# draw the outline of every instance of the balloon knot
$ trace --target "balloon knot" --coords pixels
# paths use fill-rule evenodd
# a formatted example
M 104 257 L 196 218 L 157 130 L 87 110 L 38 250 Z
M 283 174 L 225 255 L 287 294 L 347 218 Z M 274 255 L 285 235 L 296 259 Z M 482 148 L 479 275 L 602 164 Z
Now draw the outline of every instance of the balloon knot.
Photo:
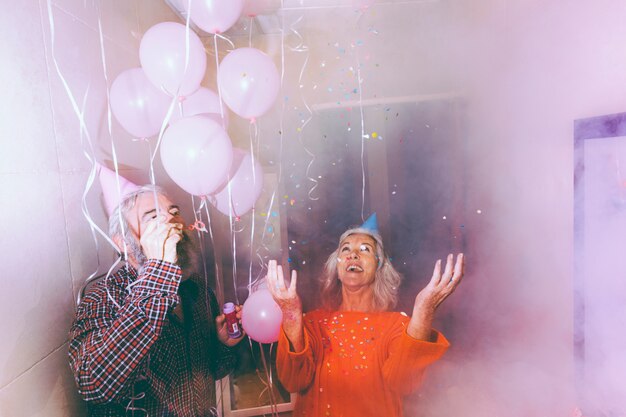
M 188 229 L 191 231 L 195 229 L 202 232 L 207 232 L 206 226 L 205 225 L 202 221 L 198 220 L 197 219 L 194 223 L 194 224 L 188 226 Z
M 179 96 L 178 98 L 178 102 L 180 103 L 184 102 L 187 98 L 186 96 Z
M 256 120 L 253 116 L 250 120 L 250 124 L 255 124 L 256 122 Z

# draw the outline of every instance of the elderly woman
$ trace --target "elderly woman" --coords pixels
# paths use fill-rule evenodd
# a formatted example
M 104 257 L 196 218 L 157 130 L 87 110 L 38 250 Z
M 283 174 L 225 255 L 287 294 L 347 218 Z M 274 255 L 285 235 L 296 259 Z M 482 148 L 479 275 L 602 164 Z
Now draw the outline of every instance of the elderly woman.
M 402 416 L 402 398 L 413 391 L 420 385 L 425 368 L 443 355 L 449 344 L 442 334 L 431 328 L 435 312 L 441 303 L 456 289 L 463 275 L 464 262 L 463 255 L 459 254 L 454 263 L 452 254 L 448 255 L 443 273 L 441 260 L 436 261 L 432 277 L 426 287 L 417 294 L 411 318 L 405 314 L 389 311 L 396 305 L 398 288 L 401 278 L 384 252 L 382 239 L 376 230 L 360 227 L 348 230 L 341 236 L 337 250 L 330 255 L 326 263 L 322 287 L 323 308 L 304 315 L 296 289 L 297 274 L 293 270 L 290 284 L 286 284 L 281 267 L 271 260 L 268 271 L 268 287 L 283 313 L 282 331 L 278 342 L 277 365 L 279 379 L 289 391 L 299 393 L 293 416 L 340 416 L 344 417 L 383 416 L 389 417 Z

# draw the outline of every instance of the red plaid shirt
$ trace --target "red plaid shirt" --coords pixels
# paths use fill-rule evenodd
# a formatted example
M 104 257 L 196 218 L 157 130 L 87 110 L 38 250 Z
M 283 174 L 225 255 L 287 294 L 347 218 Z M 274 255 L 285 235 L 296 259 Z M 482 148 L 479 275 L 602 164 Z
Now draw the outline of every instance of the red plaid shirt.
M 176 265 L 165 261 L 149 260 L 139 273 L 129 266 L 120 269 L 107 280 L 98 282 L 78 307 L 76 319 L 70 331 L 69 358 L 79 392 L 88 403 L 90 416 L 194 416 L 211 416 L 211 409 L 215 404 L 215 379 L 223 377 L 234 366 L 234 356 L 229 348 L 218 341 L 215 330 L 214 318 L 219 309 L 214 293 L 195 275 L 181 285 L 181 269 Z M 182 296 L 185 321 L 180 321 L 171 311 L 180 301 Z M 105 284 L 120 309 L 108 298 Z M 128 285 L 134 282 L 133 286 L 128 291 Z M 184 292 L 182 287 L 192 289 Z

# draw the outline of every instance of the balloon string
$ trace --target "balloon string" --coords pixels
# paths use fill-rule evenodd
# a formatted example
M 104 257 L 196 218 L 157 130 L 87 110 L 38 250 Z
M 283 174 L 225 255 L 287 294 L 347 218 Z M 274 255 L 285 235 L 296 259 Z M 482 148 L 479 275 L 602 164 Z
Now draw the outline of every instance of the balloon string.
M 153 158 L 151 157 L 152 153 L 153 155 L 150 142 L 146 139 L 146 143 L 148 147 L 149 165 L 150 171 L 150 175 L 151 183 L 153 187 L 152 191 L 152 195 L 156 212 L 156 217 L 160 216 L 160 205 L 158 200 L 158 196 L 155 179 Z M 143 281 L 147 277 L 142 277 L 128 284 L 126 288 L 127 292 L 131 292 L 133 287 L 137 285 Z
M 302 21 L 303 20 L 303 16 L 302 14 L 299 18 L 290 25 L 290 31 L 294 34 L 296 35 L 299 40 L 299 44 L 293 47 L 290 47 L 291 50 L 295 52 L 300 52 L 307 51 L 308 47 L 304 44 L 304 39 L 300 33 L 293 27 Z
M 271 365 L 272 352 L 277 345 L 275 343 L 271 343 L 270 346 L 269 352 L 270 356 L 270 365 Z M 276 399 L 276 394 L 275 394 L 272 389 L 273 395 L 274 393 L 275 403 L 274 401 L 276 412 L 276 417 L 278 417 L 278 407 L 277 409 L 278 403 Z M 270 366 L 269 369 L 270 380 L 272 383 L 273 385 L 273 379 L 272 375 L 273 375 L 272 367 Z
M 86 197 L 93 184 L 96 173 L 96 166 L 95 161 L 84 148 L 86 140 L 93 154 L 93 147 L 88 129 L 84 117 L 85 105 L 90 87 L 88 87 L 84 97 L 82 110 L 80 109 L 68 83 L 61 70 L 56 56 L 55 45 L 55 25 L 52 7 L 51 0 L 47 0 L 46 4 L 48 12 L 48 19 L 50 30 L 51 57 L 57 74 L 70 101 L 72 108 L 78 119 L 80 127 L 79 133 L 84 155 L 91 164 L 91 168 L 85 188 L 82 195 L 81 209 L 89 225 L 96 247 L 96 252 L 97 266 L 95 271 L 87 277 L 77 297 L 77 304 L 80 304 L 85 288 L 92 280 L 96 279 L 97 273 L 100 267 L 99 255 L 98 254 L 99 249 L 96 232 L 103 236 L 110 243 L 112 247 L 117 248 L 107 234 L 102 231 L 94 222 L 89 212 L 86 201 Z M 117 265 L 121 259 L 121 255 L 110 269 L 105 279 L 107 279 L 111 269 Z M 116 306 L 119 306 L 107 290 L 107 295 Z M 100 29 L 101 43 L 102 50 L 103 52 L 102 39 L 102 34 Z M 105 77 L 106 75 L 106 66 L 105 68 Z
M 365 190 L 366 184 L 365 173 L 364 154 L 365 142 L 366 134 L 365 136 L 364 117 L 363 109 L 362 90 L 361 65 L 360 63 L 359 52 L 356 48 L 357 73 L 357 77 L 359 97 L 359 106 L 361 126 L 361 159 L 362 181 L 362 188 L 361 192 L 362 196 L 361 217 L 361 220 L 364 221 L 365 199 Z
M 150 165 L 150 180 L 152 185 L 156 187 L 156 179 L 154 167 L 154 162 L 162 141 L 164 133 L 171 119 L 174 110 L 178 105 L 178 107 L 182 117 L 182 100 L 184 100 L 180 93 L 186 75 L 189 67 L 190 53 L 190 28 L 191 6 L 192 0 L 187 0 L 187 13 L 185 25 L 185 52 L 183 77 L 175 92 L 168 92 L 163 85 L 160 89 L 172 97 L 171 101 L 166 114 L 162 122 L 157 141 L 153 153 L 151 150 Z M 160 208 L 157 199 L 157 193 L 154 189 L 154 195 L 156 211 L 156 215 L 160 216 Z
M 250 240 L 249 247 L 250 245 L 249 262 L 249 272 L 248 283 L 250 287 L 252 280 L 252 272 L 253 256 L 255 229 L 255 216 L 256 218 L 255 208 L 256 202 L 254 202 L 252 208 L 251 219 L 250 236 Z M 254 185 L 256 186 L 257 180 L 257 176 L 255 160 L 254 143 L 252 134 L 250 134 L 250 152 L 252 168 L 252 180 Z M 255 138 L 258 144 L 258 129 L 256 129 L 256 122 L 255 125 Z
M 256 253 L 258 260 L 259 268 L 259 272 L 256 278 L 252 282 L 252 275 L 250 270 L 249 281 L 249 289 L 263 278 L 263 271 L 265 267 L 265 263 L 261 251 L 266 254 L 270 252 L 268 245 L 267 236 L 268 225 L 272 216 L 274 201 L 282 180 L 282 167 L 284 143 L 284 120 L 286 101 L 283 99 L 279 119 L 279 146 L 278 169 L 276 182 L 273 188 L 269 204 L 266 210 L 266 218 L 264 222 L 263 229 L 260 240 L 260 246 Z M 280 78 L 281 92 L 284 92 L 285 60 L 284 19 L 284 13 L 281 17 L 281 71 Z M 255 134 L 257 145 L 260 146 L 260 141 L 258 138 L 258 126 L 254 122 Z M 270 237 L 270 241 L 276 236 L 273 232 Z M 255 171 L 254 158 L 253 160 L 253 174 Z M 253 214 L 253 228 L 255 227 Z M 252 142 L 250 145 L 252 155 Z M 281 1 L 281 8 L 283 2 Z M 254 181 L 256 184 L 256 177 Z
M 231 235 L 232 249 L 232 265 L 233 285 L 236 295 L 237 293 L 237 275 L 236 252 L 236 232 L 234 227 L 233 218 L 234 212 L 232 198 L 232 193 L 230 171 L 230 169 L 227 176 L 227 189 L 229 205 L 229 223 Z M 219 81 L 219 59 L 217 37 L 225 38 L 217 34 L 214 34 L 214 48 L 215 52 L 216 74 L 218 81 L 217 86 L 220 105 L 220 112 L 222 119 L 222 124 L 225 128 L 224 111 L 222 100 L 222 94 Z
M 111 145 L 111 154 L 116 175 L 116 183 L 118 195 L 121 195 L 121 185 L 119 173 L 119 167 L 116 148 L 113 140 L 112 125 L 112 112 L 110 98 L 110 91 L 107 66 L 101 15 L 101 10 L 98 6 L 98 25 L 99 43 L 101 54 L 101 58 L 103 69 L 103 73 L 106 86 L 105 90 L 107 99 L 107 131 Z M 123 220 L 121 209 L 118 213 L 118 220 L 121 228 L 121 232 L 124 236 L 126 233 L 125 228 L 127 223 Z M 122 240 L 123 252 L 123 259 L 128 259 L 128 248 L 125 240 Z M 103 235 L 115 250 L 119 253 L 119 250 L 107 234 L 102 232 Z M 123 260 L 119 257 L 114 266 Z M 109 271 L 111 271 L 113 267 L 111 267 Z M 108 279 L 108 274 L 105 279 Z
M 226 130 L 225 120 L 224 107 L 222 99 L 222 94 L 219 81 L 219 60 L 218 45 L 217 41 L 218 35 L 214 33 L 214 47 L 215 55 L 216 77 L 217 81 L 218 79 L 217 86 L 217 90 L 219 98 L 220 112 L 222 124 L 222 129 Z
M 261 379 L 265 386 L 265 388 L 260 394 L 262 397 L 263 391 L 267 390 L 269 396 L 272 415 L 274 416 L 278 416 L 277 405 L 277 401 L 275 393 L 273 388 L 274 386 L 272 377 L 271 364 L 268 367 L 268 362 L 266 358 L 264 350 L 262 345 L 260 345 L 260 350 L 262 361 L 264 371 L 266 380 Z
M 316 159 L 316 155 L 307 147 L 304 141 L 303 134 L 305 128 L 312 119 L 313 112 L 308 104 L 305 96 L 302 92 L 304 85 L 303 80 L 305 72 L 307 68 L 310 55 L 309 48 L 304 42 L 304 38 L 294 27 L 303 20 L 303 16 L 300 16 L 296 21 L 291 24 L 289 28 L 291 32 L 295 35 L 299 41 L 295 47 L 291 47 L 290 49 L 295 52 L 302 52 L 306 53 L 305 59 L 300 71 L 298 81 L 298 86 L 300 90 L 300 97 L 302 102 L 308 113 L 307 117 L 302 123 L 298 129 L 298 140 L 304 150 L 311 159 L 307 165 L 305 175 L 309 182 L 313 183 L 312 187 L 309 189 L 308 194 L 309 199 L 314 201 L 319 199 L 319 197 L 314 197 L 313 194 L 319 185 L 319 181 L 311 175 L 311 171 Z
M 304 95 L 301 93 L 302 102 L 308 113 L 307 118 L 302 123 L 298 130 L 298 139 L 304 150 L 309 156 L 311 158 L 307 166 L 305 174 L 308 180 L 313 183 L 313 185 L 308 192 L 309 199 L 314 201 L 319 199 L 319 197 L 314 197 L 313 194 L 319 184 L 318 180 L 311 175 L 311 170 L 316 159 L 316 155 L 306 146 L 304 139 L 304 129 L 312 119 L 313 113 L 308 104 Z M 306 57 L 300 72 L 299 81 L 300 88 L 304 87 L 302 81 L 304 74 L 304 72 L 308 64 L 309 56 L 308 48 L 306 51 Z
M 217 383 L 218 387 L 216 393 L 216 406 L 217 410 L 223 410 L 223 403 L 224 393 L 225 389 L 230 389 L 230 387 L 226 387 L 223 381 L 223 379 L 221 379 L 217 381 Z M 232 376 L 228 379 L 232 378 Z M 219 414 L 215 414 L 218 415 L 219 417 Z
M 209 288 L 209 283 L 208 272 L 206 262 L 206 251 L 205 247 L 204 236 L 201 232 L 201 228 L 194 227 L 196 231 L 196 235 L 199 243 L 201 257 L 202 263 L 202 267 L 204 276 L 205 288 Z M 193 211 L 194 219 L 194 226 L 198 224 L 202 224 L 201 207 L 196 210 L 195 200 L 195 196 L 191 193 L 191 199 Z M 205 307 L 207 311 L 211 311 L 210 305 L 209 292 L 205 290 Z M 220 304 L 224 303 L 223 302 L 223 297 L 218 299 Z M 202 198 L 201 205 L 203 204 L 204 198 Z
M 284 118 L 286 110 L 286 101 L 283 97 L 279 120 L 279 147 L 278 170 L 277 180 L 275 190 L 279 187 L 282 179 L 282 166 L 284 142 Z M 285 57 L 285 13 L 281 13 L 281 29 L 280 33 L 281 37 L 281 65 L 280 86 L 280 90 L 283 95 L 285 94 L 284 88 L 285 68 L 286 70 Z M 284 0 L 281 0 L 281 10 L 284 6 Z
M 269 394 L 272 416 L 278 416 L 277 411 L 277 402 L 272 386 L 271 368 L 267 366 L 267 361 L 264 353 L 263 344 L 258 342 L 254 342 L 248 337 L 248 341 L 252 358 L 255 368 L 255 373 L 265 388 L 260 393 L 258 397 L 258 404 L 261 405 L 263 404 L 262 398 L 265 391 L 268 391 Z M 254 346 L 259 345 L 261 363 L 263 367 L 263 372 L 261 372 L 258 359 L 254 352 Z M 270 353 L 273 345 L 273 342 L 270 346 Z
M 192 12 L 191 5 L 193 0 L 188 0 L 187 7 L 187 12 L 185 28 L 185 64 L 183 73 L 183 77 L 179 86 L 178 90 L 180 91 L 181 88 L 188 70 L 189 65 L 190 53 L 190 20 Z
M 361 194 L 362 198 L 361 213 L 361 221 L 365 220 L 364 214 L 365 210 L 365 191 L 366 187 L 365 166 L 364 154 L 365 150 L 365 139 L 369 137 L 365 132 L 364 112 L 363 108 L 362 87 L 363 80 L 361 76 L 361 65 L 358 46 L 358 43 L 354 42 L 352 46 L 355 50 L 355 54 L 357 66 L 357 78 L 359 98 L 359 107 L 361 127 L 361 161 L 362 187 Z M 359 29 L 360 22 L 369 6 L 363 6 L 358 11 L 359 14 L 355 22 L 355 31 Z
M 230 52 L 235 49 L 235 46 L 233 42 L 227 37 L 217 33 L 214 34 L 214 35 L 219 38 L 228 42 L 230 45 L 232 49 L 227 49 L 227 52 Z
M 249 47 L 252 48 L 252 32 L 253 16 L 249 16 Z
M 162 122 L 157 141 L 153 152 L 151 152 L 150 165 L 150 180 L 152 185 L 156 187 L 156 180 L 154 168 L 154 161 L 161 144 L 165 130 L 169 123 L 175 107 L 178 107 L 182 117 L 182 102 L 185 98 L 179 95 L 187 72 L 189 67 L 190 53 L 190 29 L 191 7 L 192 0 L 187 0 L 187 13 L 185 25 L 185 64 L 182 79 L 175 92 L 168 92 L 163 85 L 160 89 L 172 97 L 171 101 L 166 114 Z M 159 206 L 156 202 L 156 190 L 155 192 L 155 201 L 157 213 L 157 217 L 159 214 Z
M 223 279 L 222 273 L 220 269 L 220 262 L 218 262 L 215 242 L 214 239 L 213 231 L 210 213 L 206 199 L 207 198 L 202 198 L 201 206 L 199 207 L 199 211 L 204 207 L 207 217 L 208 229 L 211 242 L 214 252 L 214 260 L 215 270 L 216 292 L 219 300 L 224 300 Z M 237 292 L 235 290 L 235 299 L 237 304 L 240 304 Z

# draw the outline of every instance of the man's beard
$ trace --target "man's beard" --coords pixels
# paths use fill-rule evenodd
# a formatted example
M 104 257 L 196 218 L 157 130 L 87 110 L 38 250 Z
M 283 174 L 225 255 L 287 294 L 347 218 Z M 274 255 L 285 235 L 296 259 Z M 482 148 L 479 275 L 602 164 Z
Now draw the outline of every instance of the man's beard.
M 183 272 L 183 280 L 187 279 L 190 276 L 198 272 L 198 264 L 199 262 L 198 249 L 195 241 L 187 230 L 183 230 L 182 237 L 177 246 L 177 263 L 181 268 Z

